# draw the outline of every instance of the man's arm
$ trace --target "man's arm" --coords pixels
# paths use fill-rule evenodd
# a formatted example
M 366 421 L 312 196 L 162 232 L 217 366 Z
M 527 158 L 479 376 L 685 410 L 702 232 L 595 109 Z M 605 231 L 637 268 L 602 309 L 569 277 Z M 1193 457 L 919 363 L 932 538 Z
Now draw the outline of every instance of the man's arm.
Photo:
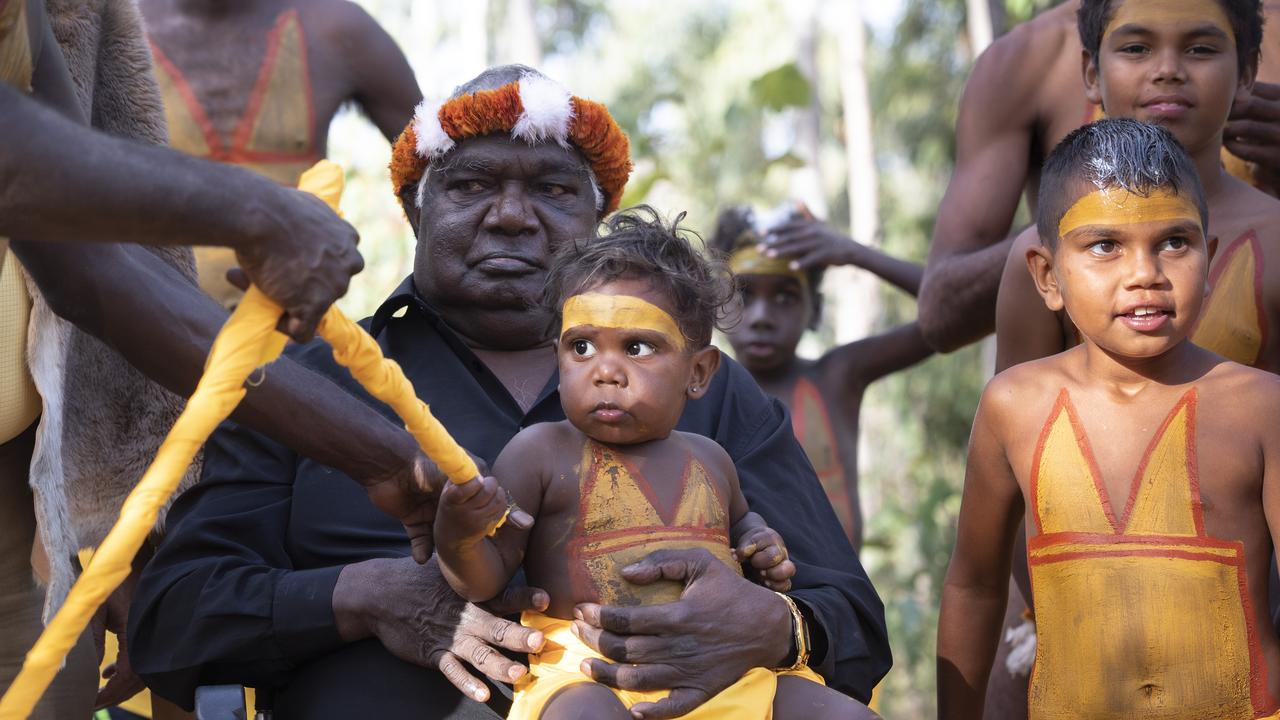
M 56 241 L 131 242 L 152 245 L 223 245 L 234 248 L 250 279 L 287 310 L 283 326 L 297 339 L 308 339 L 324 310 L 345 292 L 350 278 L 364 267 L 356 247 L 357 232 L 317 198 L 276 184 L 246 170 L 189 157 L 165 148 L 149 146 L 100 133 L 74 122 L 7 86 L 0 85 L 0 137 L 6 138 L 5 152 L 0 154 L 0 235 L 44 242 Z
M 489 691 L 462 667 L 465 661 L 497 681 L 511 682 L 525 671 L 493 648 L 527 652 L 541 648 L 541 635 L 466 603 L 449 589 L 434 562 L 421 566 L 384 541 L 392 527 L 362 528 L 370 545 L 347 549 L 354 561 L 345 565 L 298 567 L 294 557 L 323 553 L 323 549 L 291 547 L 289 529 L 295 521 L 294 474 L 309 465 L 287 449 L 236 423 L 225 423 L 207 442 L 202 481 L 179 497 L 169 513 L 165 537 L 141 576 L 130 613 L 129 634 L 134 668 L 158 694 L 190 709 L 198 685 L 228 683 L 270 687 L 286 684 L 297 666 L 361 638 L 375 637 L 401 660 L 440 670 L 466 695 L 483 702 Z M 529 589 L 510 593 L 500 613 L 547 608 L 546 592 Z M 347 485 L 338 481 L 332 503 L 359 504 L 359 495 L 341 495 Z M 352 518 L 366 518 L 368 511 L 356 511 Z
M 926 340 L 939 352 L 951 352 L 992 332 L 997 287 L 1011 240 L 1007 239 L 1027 176 L 1035 127 L 1034 103 L 1028 101 L 1044 78 L 1039 68 L 1026 61 L 1033 55 L 1034 38 L 1025 26 L 997 40 L 976 62 L 961 99 L 956 132 L 956 167 L 938 209 L 930 252 L 920 293 L 919 321 Z
M 333 21 L 326 30 L 336 46 L 344 49 L 343 57 L 354 89 L 354 97 L 364 112 L 389 141 L 395 141 L 412 117 L 416 106 L 423 98 L 412 68 L 396 43 L 379 24 L 355 3 L 342 0 L 334 4 Z
M 938 717 L 962 719 L 981 718 L 988 675 L 995 653 L 1004 612 L 1009 570 L 1010 547 L 1023 514 L 1022 494 L 1005 455 L 1000 424 L 1008 406 L 1018 401 L 998 378 L 988 386 L 976 416 L 970 442 L 968 462 L 958 526 L 957 541 L 944 585 L 938 632 Z
M 56 313 L 112 347 L 147 376 L 178 395 L 189 396 L 200 379 L 212 341 L 226 320 L 226 311 L 158 257 L 137 245 L 80 245 L 14 242 L 11 247 Z M 326 379 L 285 357 L 270 365 L 261 383 L 251 387 L 232 417 L 302 454 L 343 471 L 363 484 L 379 508 L 401 520 L 413 540 L 414 554 L 424 563 L 429 556 L 436 495 L 444 480 L 407 432 Z

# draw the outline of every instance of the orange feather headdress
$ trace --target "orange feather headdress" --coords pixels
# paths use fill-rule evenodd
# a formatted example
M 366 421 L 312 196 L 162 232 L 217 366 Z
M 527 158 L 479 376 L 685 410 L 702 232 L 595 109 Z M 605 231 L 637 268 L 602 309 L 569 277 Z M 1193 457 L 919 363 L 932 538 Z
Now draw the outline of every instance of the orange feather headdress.
M 536 74 L 527 74 L 518 81 L 490 90 L 483 90 L 435 103 L 425 101 L 417 107 L 414 118 L 394 144 L 390 168 L 393 187 L 399 197 L 407 187 L 418 185 L 431 162 L 443 156 L 461 140 L 505 131 L 532 144 L 550 140 L 565 147 L 576 146 L 588 162 L 602 197 L 598 207 L 605 214 L 617 208 L 632 167 L 627 137 L 603 104 L 573 96 L 556 82 Z

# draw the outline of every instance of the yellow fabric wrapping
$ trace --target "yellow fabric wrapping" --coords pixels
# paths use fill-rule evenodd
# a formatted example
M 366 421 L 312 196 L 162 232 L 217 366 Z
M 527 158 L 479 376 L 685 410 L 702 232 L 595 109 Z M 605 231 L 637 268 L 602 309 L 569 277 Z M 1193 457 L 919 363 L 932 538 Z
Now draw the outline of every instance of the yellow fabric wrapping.
M 118 521 L 96 551 L 94 560 L 74 585 L 67 599 L 28 653 L 19 675 L 0 700 L 0 720 L 27 718 L 99 606 L 129 574 L 132 559 L 155 524 L 159 509 L 168 501 L 199 448 L 246 395 L 245 382 L 253 371 L 279 357 L 288 338 L 274 329 L 283 310 L 255 287 L 251 287 L 215 340 L 201 381 L 145 474 L 123 504 Z M 318 331 L 334 348 L 334 355 L 372 395 L 392 406 L 426 453 L 455 483 L 463 483 L 480 475 L 475 464 L 415 395 L 412 386 L 396 363 L 384 358 L 376 342 L 338 309 L 332 306 L 323 318 Z M 323 160 L 303 175 L 298 188 L 318 196 L 336 210 L 344 182 L 339 166 Z
M 574 635 L 570 629 L 573 622 L 526 610 L 521 616 L 521 625 L 544 632 L 545 642 L 543 651 L 529 655 L 529 672 L 516 682 L 513 704 L 507 720 L 538 720 L 546 706 L 561 690 L 576 684 L 595 682 L 580 671 L 581 663 L 586 659 L 602 657 Z M 825 685 L 822 677 L 806 667 L 797 671 L 753 668 L 731 685 L 688 714 L 680 716 L 680 720 L 718 720 L 724 718 L 739 720 L 771 720 L 773 701 L 779 675 L 792 675 Z M 657 702 L 669 694 L 670 690 L 648 691 L 630 691 L 610 688 L 627 709 L 641 702 Z
M 156 523 L 158 511 L 168 500 L 200 447 L 220 422 L 228 416 L 245 395 L 244 382 L 253 371 L 280 355 L 287 338 L 274 330 L 281 310 L 252 287 L 243 303 L 238 307 L 215 341 L 203 377 L 144 476 L 124 502 L 118 521 L 99 547 L 93 564 L 76 582 L 66 600 L 27 655 L 22 670 L 0 701 L 0 718 L 27 718 L 99 606 L 129 574 L 132 559 Z

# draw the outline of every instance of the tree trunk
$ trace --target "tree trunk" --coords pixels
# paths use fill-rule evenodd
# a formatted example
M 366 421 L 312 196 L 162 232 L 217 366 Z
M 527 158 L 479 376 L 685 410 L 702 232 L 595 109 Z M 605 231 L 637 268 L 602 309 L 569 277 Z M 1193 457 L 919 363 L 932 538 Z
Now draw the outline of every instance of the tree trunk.
M 994 34 L 991 0 L 966 0 L 967 33 L 973 57 L 977 57 L 993 42 Z

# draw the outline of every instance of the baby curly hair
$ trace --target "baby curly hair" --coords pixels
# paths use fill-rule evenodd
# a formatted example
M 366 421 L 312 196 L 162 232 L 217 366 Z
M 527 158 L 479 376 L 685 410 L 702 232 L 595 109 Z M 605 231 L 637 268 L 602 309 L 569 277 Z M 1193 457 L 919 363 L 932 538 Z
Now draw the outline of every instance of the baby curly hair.
M 674 317 L 689 344 L 689 352 L 709 346 L 714 328 L 720 327 L 723 309 L 732 298 L 734 291 L 729 270 L 723 261 L 701 255 L 689 238 L 697 234 L 679 226 L 686 214 L 682 213 L 669 224 L 652 207 L 641 205 L 614 214 L 605 222 L 599 237 L 566 243 L 552 257 L 542 304 L 552 313 L 552 330 L 558 331 L 561 319 L 560 312 L 566 299 L 604 283 L 619 279 L 648 279 L 655 290 L 669 298 L 674 308 Z

